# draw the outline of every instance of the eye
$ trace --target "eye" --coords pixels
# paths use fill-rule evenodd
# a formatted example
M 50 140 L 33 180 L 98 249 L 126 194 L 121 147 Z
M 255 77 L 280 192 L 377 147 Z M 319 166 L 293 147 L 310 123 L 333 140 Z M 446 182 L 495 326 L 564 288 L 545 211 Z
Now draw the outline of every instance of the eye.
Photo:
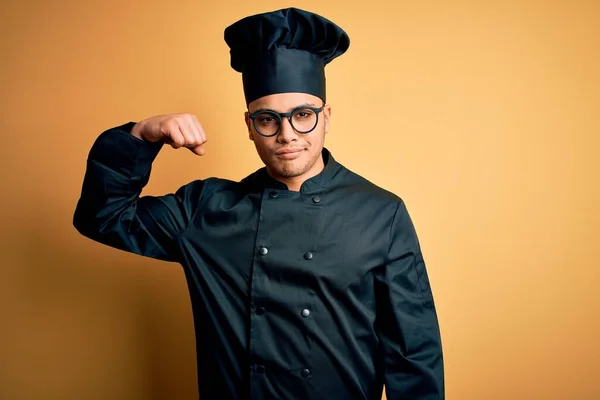
M 278 124 L 278 119 L 273 114 L 269 113 L 262 113 L 257 115 L 255 121 L 259 124 L 263 126 L 271 125 L 275 125 Z
M 311 110 L 301 110 L 297 112 L 296 111 L 295 118 L 302 119 L 309 118 L 313 114 Z

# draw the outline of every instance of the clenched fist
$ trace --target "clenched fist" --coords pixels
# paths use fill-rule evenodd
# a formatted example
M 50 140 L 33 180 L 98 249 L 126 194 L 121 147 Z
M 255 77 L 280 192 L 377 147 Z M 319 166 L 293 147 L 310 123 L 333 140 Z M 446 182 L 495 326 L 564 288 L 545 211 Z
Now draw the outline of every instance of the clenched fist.
M 202 146 L 207 140 L 206 135 L 201 125 L 195 115 L 187 113 L 181 114 L 172 114 L 155 116 L 139 121 L 132 129 L 131 134 L 138 138 L 152 142 L 162 141 L 170 145 L 176 149 L 183 147 L 187 148 L 197 155 L 203 155 L 205 150 Z

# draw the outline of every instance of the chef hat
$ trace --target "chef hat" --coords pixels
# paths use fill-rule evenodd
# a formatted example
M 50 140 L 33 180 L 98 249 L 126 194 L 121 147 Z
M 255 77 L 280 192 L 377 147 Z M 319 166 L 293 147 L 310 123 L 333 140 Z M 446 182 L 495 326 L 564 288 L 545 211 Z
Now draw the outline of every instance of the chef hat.
M 276 93 L 297 92 L 309 93 L 326 101 L 325 72 L 325 65 L 346 51 L 350 43 L 348 35 L 336 24 L 316 14 L 295 8 L 288 8 L 246 17 L 234 23 L 225 29 L 224 38 L 230 49 L 231 67 L 242 74 L 244 93 L 247 104 L 260 97 Z

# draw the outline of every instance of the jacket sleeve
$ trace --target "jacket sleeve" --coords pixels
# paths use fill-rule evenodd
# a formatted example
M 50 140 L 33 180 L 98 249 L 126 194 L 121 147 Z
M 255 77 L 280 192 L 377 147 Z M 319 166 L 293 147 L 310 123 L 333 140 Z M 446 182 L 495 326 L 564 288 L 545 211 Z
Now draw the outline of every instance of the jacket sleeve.
M 444 375 L 441 337 L 435 307 L 424 260 L 413 224 L 404 203 L 400 200 L 391 226 L 388 258 L 385 267 L 378 276 L 378 331 L 382 346 L 385 371 L 384 380 L 387 400 L 406 400 L 410 399 L 429 400 L 444 400 Z
M 104 131 L 95 141 L 89 153 L 80 197 L 75 210 L 73 220 L 74 227 L 83 235 L 97 242 L 122 250 L 153 258 L 169 261 L 178 261 L 175 246 L 179 234 L 186 228 L 197 205 L 206 189 L 206 182 L 198 180 L 181 187 L 176 192 L 162 196 L 140 196 L 149 179 L 152 163 L 160 151 L 162 143 L 152 143 L 133 137 L 130 132 L 135 123 L 132 122 Z

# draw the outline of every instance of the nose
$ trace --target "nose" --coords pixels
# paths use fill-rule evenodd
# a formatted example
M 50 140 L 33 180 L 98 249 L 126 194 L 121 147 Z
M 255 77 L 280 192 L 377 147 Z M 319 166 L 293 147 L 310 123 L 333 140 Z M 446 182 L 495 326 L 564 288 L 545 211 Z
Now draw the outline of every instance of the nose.
M 282 144 L 293 142 L 298 140 L 298 136 L 297 132 L 293 128 L 289 118 L 285 117 L 282 120 L 282 124 L 279 132 L 277 136 L 277 141 Z

